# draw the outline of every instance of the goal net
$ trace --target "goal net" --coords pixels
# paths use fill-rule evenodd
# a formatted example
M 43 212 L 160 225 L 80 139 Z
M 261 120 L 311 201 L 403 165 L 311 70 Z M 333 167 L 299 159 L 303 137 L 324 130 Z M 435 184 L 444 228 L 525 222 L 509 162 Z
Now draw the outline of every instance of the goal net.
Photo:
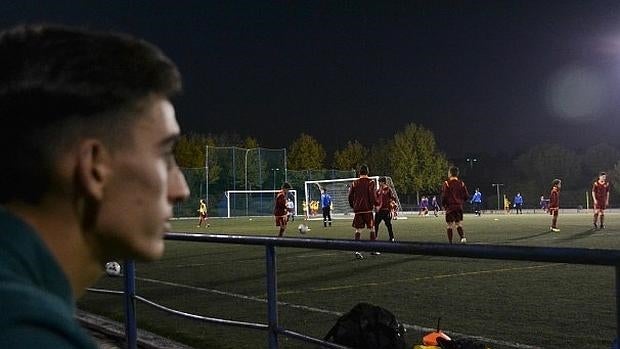
M 304 189 L 305 193 L 305 199 L 302 203 L 302 208 L 307 219 L 322 219 L 322 213 L 320 205 L 321 189 L 325 187 L 332 200 L 332 207 L 331 214 L 334 218 L 347 216 L 352 214 L 352 210 L 349 205 L 348 198 L 349 189 L 352 183 L 359 178 L 354 178 L 317 180 L 305 181 Z M 395 189 L 391 177 L 386 177 L 386 183 L 393 191 L 397 206 L 396 210 L 399 211 L 401 206 Z M 375 183 L 377 190 L 379 187 L 378 182 L 379 176 L 369 176 Z
M 227 208 L 227 218 L 243 216 L 272 216 L 275 205 L 275 201 L 277 194 L 281 190 L 226 190 Z M 289 190 L 287 199 L 292 202 L 292 208 L 295 215 L 297 214 L 297 190 Z

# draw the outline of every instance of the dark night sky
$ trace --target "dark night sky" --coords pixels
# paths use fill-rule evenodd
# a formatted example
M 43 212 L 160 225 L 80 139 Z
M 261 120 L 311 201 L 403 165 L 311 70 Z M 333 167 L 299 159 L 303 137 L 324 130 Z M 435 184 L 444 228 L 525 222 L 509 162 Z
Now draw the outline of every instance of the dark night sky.
M 234 132 L 244 136 L 254 136 L 265 147 L 287 147 L 302 131 L 316 137 L 330 152 L 355 139 L 370 147 L 376 138 L 388 138 L 411 121 L 432 129 L 442 150 L 451 157 L 481 152 L 512 152 L 545 142 L 559 143 L 577 150 L 600 141 L 619 146 L 620 82 L 620 1 L 428 1 L 397 2 L 313 1 L 40 1 L 2 1 L 0 23 L 3 27 L 22 22 L 40 21 L 84 25 L 92 28 L 122 30 L 144 38 L 160 46 L 178 65 L 184 77 L 185 93 L 176 103 L 179 121 L 185 132 L 213 133 Z

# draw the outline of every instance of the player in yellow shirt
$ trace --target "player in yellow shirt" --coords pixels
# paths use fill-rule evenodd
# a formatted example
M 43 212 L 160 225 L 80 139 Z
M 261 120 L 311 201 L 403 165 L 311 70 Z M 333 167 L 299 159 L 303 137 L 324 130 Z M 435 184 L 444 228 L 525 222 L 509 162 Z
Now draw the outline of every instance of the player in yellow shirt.
M 207 221 L 208 220 L 207 211 L 207 207 L 206 203 L 203 198 L 202 200 L 201 198 L 199 209 L 197 210 L 199 213 L 199 221 L 197 227 L 201 227 L 203 222 L 206 224 L 206 228 L 210 226 Z

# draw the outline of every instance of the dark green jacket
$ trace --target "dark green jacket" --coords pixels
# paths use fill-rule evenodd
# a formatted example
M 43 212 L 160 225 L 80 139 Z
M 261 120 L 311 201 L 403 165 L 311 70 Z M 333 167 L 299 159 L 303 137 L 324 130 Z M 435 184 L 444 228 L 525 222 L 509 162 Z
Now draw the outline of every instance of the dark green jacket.
M 69 282 L 56 261 L 32 228 L 19 219 L 0 208 L 0 348 L 6 349 L 17 348 L 53 348 L 57 349 L 72 348 L 96 348 L 94 341 L 86 334 L 74 318 L 75 304 Z

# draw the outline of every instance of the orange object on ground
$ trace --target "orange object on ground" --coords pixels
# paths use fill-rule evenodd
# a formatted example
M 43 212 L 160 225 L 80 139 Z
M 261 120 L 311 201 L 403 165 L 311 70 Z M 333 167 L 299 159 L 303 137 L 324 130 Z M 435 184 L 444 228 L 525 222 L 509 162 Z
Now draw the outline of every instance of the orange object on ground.
M 428 334 L 423 337 L 423 344 L 427 346 L 438 346 L 437 338 L 442 338 L 447 340 L 451 340 L 451 338 L 441 331 L 436 331 Z

